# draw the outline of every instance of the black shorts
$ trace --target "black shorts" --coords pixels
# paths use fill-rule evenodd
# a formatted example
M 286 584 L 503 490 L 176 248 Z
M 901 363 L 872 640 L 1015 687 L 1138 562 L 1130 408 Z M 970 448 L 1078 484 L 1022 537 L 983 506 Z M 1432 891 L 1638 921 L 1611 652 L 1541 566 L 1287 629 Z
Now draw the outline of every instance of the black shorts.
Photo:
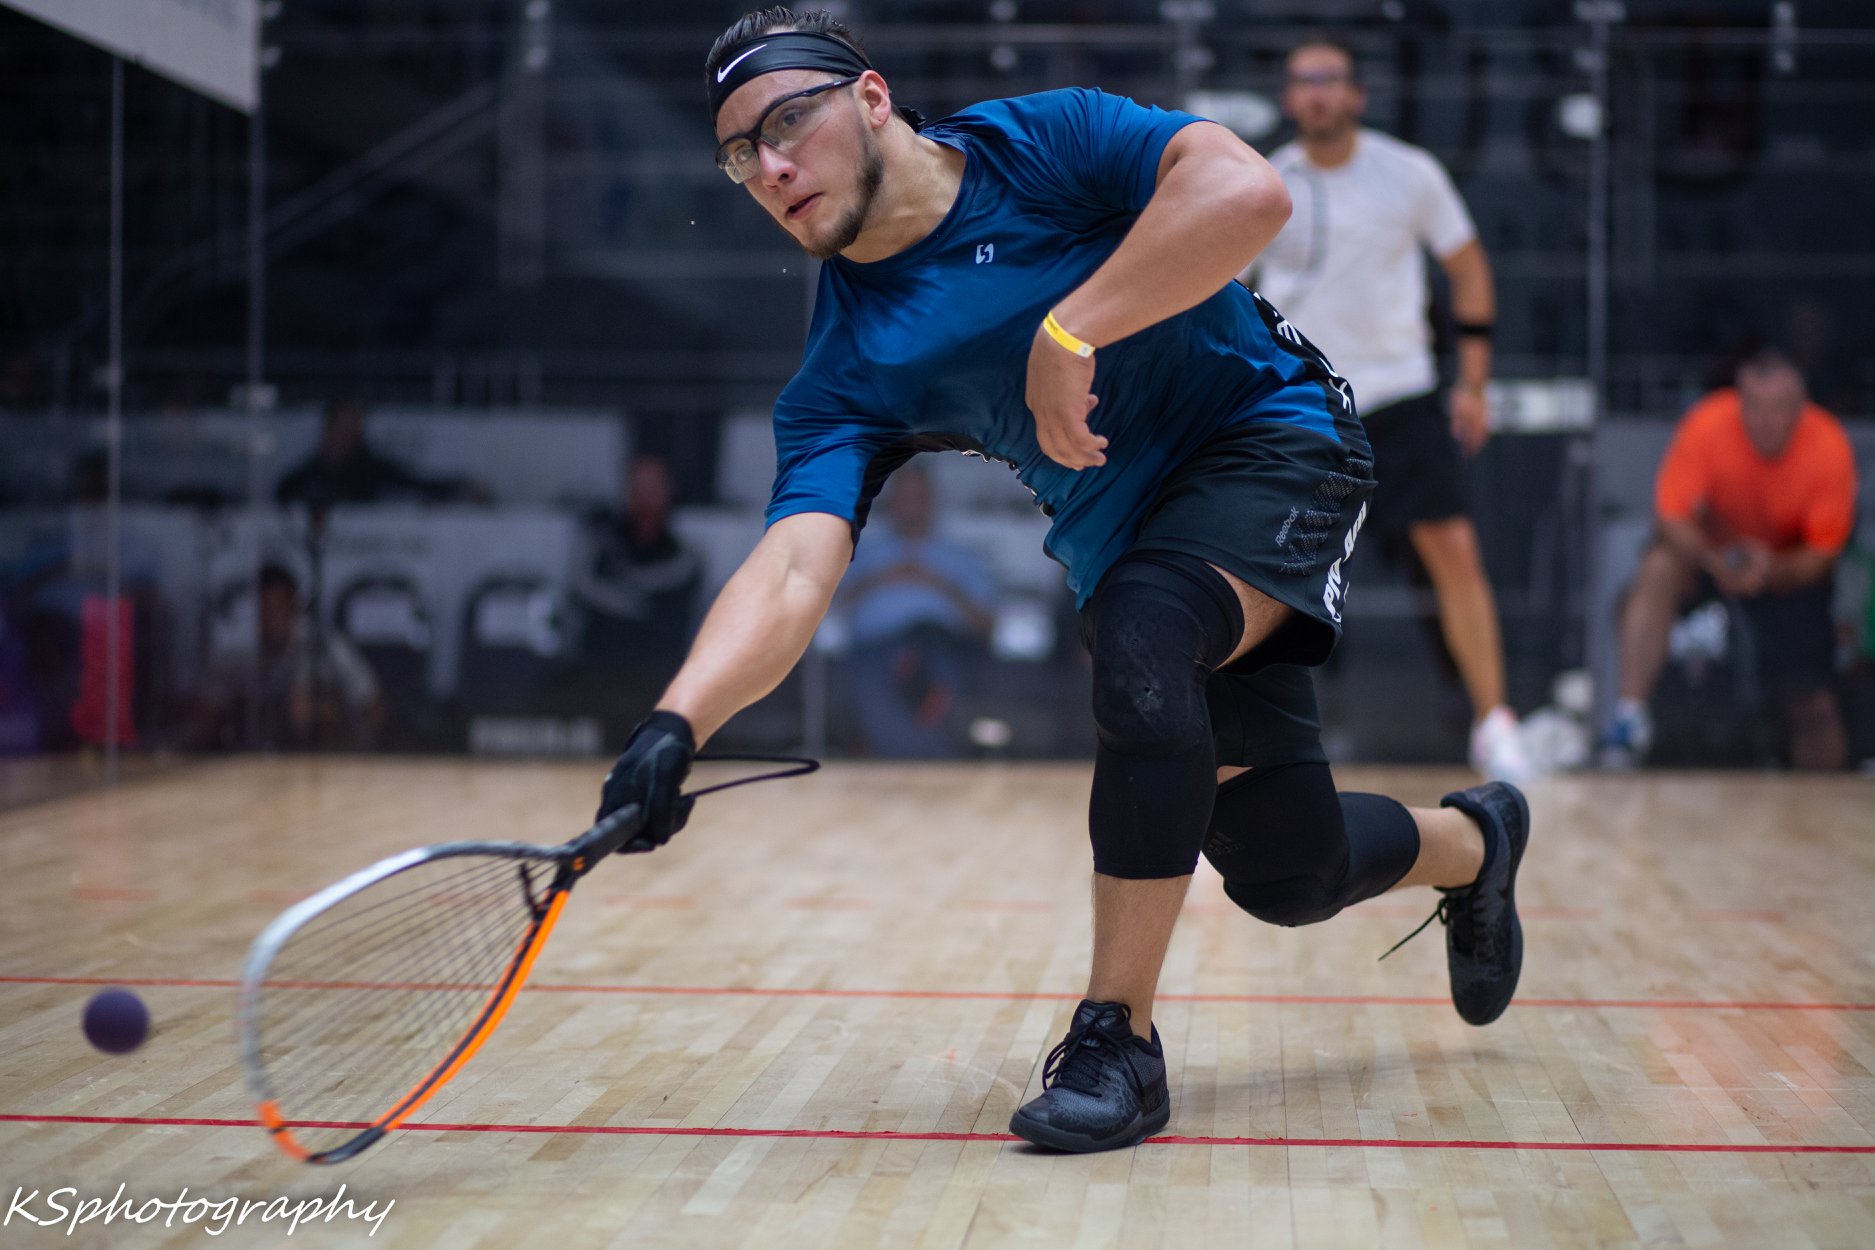
M 1365 414 L 1365 425 L 1381 486 L 1375 491 L 1369 524 L 1375 537 L 1386 548 L 1394 548 L 1413 524 L 1467 515 L 1469 510 L 1463 455 L 1452 433 L 1443 391 L 1436 391 L 1388 404 Z
M 1835 629 L 1833 617 L 1834 575 L 1817 583 L 1784 593 L 1768 592 L 1735 600 L 1750 629 L 1749 647 L 1765 694 L 1786 700 L 1830 688 L 1835 681 Z M 1692 604 L 1721 598 L 1716 585 L 1707 575 L 1701 574 Z
M 1359 421 L 1348 415 L 1335 423 L 1341 442 L 1289 422 L 1263 421 L 1234 428 L 1216 437 L 1172 472 L 1129 551 L 1176 551 L 1201 558 L 1296 611 L 1275 635 L 1211 679 L 1206 693 L 1220 765 L 1255 767 L 1291 762 L 1324 762 L 1315 696 L 1308 668 L 1325 660 L 1340 636 L 1347 568 L 1374 487 L 1373 461 Z

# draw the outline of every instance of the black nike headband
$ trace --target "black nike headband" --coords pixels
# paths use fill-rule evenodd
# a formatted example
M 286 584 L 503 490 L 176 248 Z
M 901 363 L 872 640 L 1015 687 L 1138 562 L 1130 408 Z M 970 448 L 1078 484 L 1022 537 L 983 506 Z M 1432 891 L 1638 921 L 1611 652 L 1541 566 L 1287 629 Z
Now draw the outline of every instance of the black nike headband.
M 709 96 L 712 124 L 729 97 L 751 79 L 777 71 L 792 69 L 825 71 L 843 76 L 856 76 L 873 68 L 869 60 L 853 46 L 836 37 L 815 32 L 780 32 L 753 39 L 728 56 L 714 73 L 706 69 L 706 86 Z M 910 108 L 899 108 L 900 115 L 917 130 L 924 125 L 924 117 Z

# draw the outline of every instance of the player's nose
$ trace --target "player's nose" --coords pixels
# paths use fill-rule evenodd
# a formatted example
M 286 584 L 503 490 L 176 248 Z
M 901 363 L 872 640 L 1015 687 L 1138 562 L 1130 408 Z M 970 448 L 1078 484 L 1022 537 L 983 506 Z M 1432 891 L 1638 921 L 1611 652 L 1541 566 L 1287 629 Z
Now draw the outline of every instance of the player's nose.
M 756 149 L 761 165 L 761 179 L 765 186 L 779 187 L 796 175 L 798 171 L 796 165 L 784 154 L 765 143 L 757 143 Z

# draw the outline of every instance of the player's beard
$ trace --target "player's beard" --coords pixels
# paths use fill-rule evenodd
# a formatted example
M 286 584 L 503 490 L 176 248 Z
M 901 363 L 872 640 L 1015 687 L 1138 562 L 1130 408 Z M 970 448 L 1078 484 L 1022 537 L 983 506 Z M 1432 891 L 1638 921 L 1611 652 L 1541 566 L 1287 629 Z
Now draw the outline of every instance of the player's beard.
M 819 261 L 832 259 L 854 243 L 867 224 L 874 201 L 883 182 L 884 160 L 876 140 L 870 133 L 865 133 L 865 153 L 860 167 L 855 201 L 828 234 L 816 243 L 802 243 L 804 250 Z

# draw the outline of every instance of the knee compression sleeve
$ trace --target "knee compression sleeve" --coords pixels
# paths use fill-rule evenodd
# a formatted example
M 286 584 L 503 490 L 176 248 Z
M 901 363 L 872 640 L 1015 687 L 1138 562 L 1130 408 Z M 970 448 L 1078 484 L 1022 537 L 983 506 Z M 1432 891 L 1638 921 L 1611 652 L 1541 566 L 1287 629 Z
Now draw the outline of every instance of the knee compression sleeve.
M 1089 643 L 1093 658 L 1093 708 L 1098 734 L 1089 826 L 1097 873 L 1139 879 L 1186 875 L 1194 870 L 1215 793 L 1215 756 L 1204 690 L 1212 670 L 1230 656 L 1243 632 L 1242 613 L 1233 589 L 1214 569 L 1194 557 L 1154 554 L 1122 560 L 1104 579 L 1090 609 Z
M 1420 850 L 1416 824 L 1401 803 L 1380 795 L 1335 792 L 1330 767 L 1319 763 L 1295 763 L 1260 769 L 1238 776 L 1219 788 L 1203 851 L 1224 879 L 1225 893 L 1245 911 L 1268 923 L 1294 927 L 1327 920 L 1346 906 L 1389 890 L 1410 869 Z

